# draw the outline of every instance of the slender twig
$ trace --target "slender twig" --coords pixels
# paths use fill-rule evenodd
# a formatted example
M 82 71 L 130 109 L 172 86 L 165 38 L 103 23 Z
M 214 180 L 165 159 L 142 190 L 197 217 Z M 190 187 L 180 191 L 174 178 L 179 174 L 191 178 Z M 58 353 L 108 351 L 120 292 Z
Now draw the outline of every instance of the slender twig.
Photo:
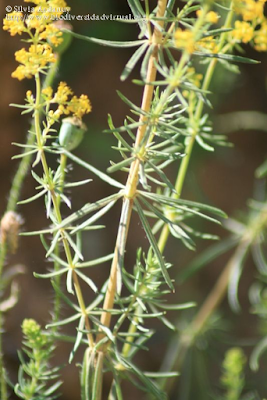
M 36 97 L 34 118 L 35 122 L 35 129 L 37 142 L 39 149 L 43 168 L 48 184 L 50 191 L 55 212 L 55 216 L 57 219 L 58 223 L 62 223 L 62 218 L 59 204 L 54 190 L 53 183 L 51 180 L 48 167 L 45 153 L 43 148 L 42 135 L 40 127 L 40 108 L 39 110 L 41 93 L 40 78 L 38 73 L 35 78 L 36 80 Z M 64 229 L 61 229 L 61 236 L 66 256 L 69 266 L 73 271 L 73 279 L 75 291 L 81 311 L 85 318 L 85 326 L 87 331 L 88 331 L 87 335 L 89 347 L 93 348 L 94 344 L 94 340 L 93 336 L 91 332 L 91 327 L 82 292 L 78 277 L 76 273 L 69 244 L 66 238 Z
M 20 194 L 23 182 L 28 172 L 29 166 L 32 159 L 32 155 L 25 155 L 21 160 L 17 170 L 13 179 L 8 200 L 7 211 L 15 211 L 17 208 L 17 203 L 19 199 Z M 52 85 L 56 75 L 57 70 L 59 65 L 60 59 L 59 54 L 55 63 L 51 64 L 49 71 L 42 85 L 42 89 Z M 27 137 L 26 144 L 30 146 L 34 144 L 35 140 L 35 136 L 32 132 L 34 131 L 34 124 L 32 124 Z M 28 151 L 26 147 L 25 152 Z
M 130 170 L 125 191 L 125 198 L 123 203 L 120 224 L 117 237 L 113 260 L 111 268 L 109 282 L 104 302 L 104 309 L 112 309 L 114 304 L 115 297 L 117 289 L 117 279 L 119 258 L 123 256 L 125 249 L 126 248 L 121 246 L 121 240 L 125 245 L 127 238 L 133 204 L 133 200 L 136 194 L 140 164 L 140 160 L 137 158 L 132 164 Z M 156 62 L 158 58 L 158 51 L 162 38 L 162 33 L 156 28 L 155 28 L 152 39 L 152 43 L 155 45 L 153 53 L 150 57 L 146 79 L 148 83 L 155 81 L 157 72 L 156 67 Z M 144 90 L 142 104 L 142 110 L 147 114 L 150 110 L 152 102 L 154 86 L 146 83 Z M 138 130 L 134 148 L 137 150 L 145 135 L 147 126 L 146 124 L 147 118 L 142 114 L 140 118 L 140 125 Z M 157 17 L 160 18 L 164 16 L 167 4 L 167 0 L 159 0 L 158 3 Z M 109 327 L 111 319 L 111 314 L 107 312 L 103 312 L 101 316 L 101 323 L 106 326 Z M 164 21 L 158 21 L 159 25 L 163 28 Z M 102 338 L 104 334 L 99 334 L 98 341 Z M 123 238 L 121 235 L 121 231 L 123 228 Z M 125 211 L 127 208 L 127 215 L 125 215 Z

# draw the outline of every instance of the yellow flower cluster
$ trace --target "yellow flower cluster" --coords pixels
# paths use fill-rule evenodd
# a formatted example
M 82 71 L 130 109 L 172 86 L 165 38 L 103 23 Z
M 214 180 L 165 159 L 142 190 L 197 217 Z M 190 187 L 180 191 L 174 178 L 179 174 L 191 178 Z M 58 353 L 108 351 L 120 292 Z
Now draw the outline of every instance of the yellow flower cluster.
M 36 5 L 31 14 L 27 19 L 26 23 L 29 29 L 35 29 L 41 32 L 47 30 L 52 33 L 50 28 L 52 23 L 58 19 L 62 15 L 63 11 L 67 9 L 67 6 L 64 0 L 37 0 L 34 2 Z M 57 36 L 58 30 L 54 29 L 53 33 L 55 37 L 54 41 L 56 46 L 61 43 L 62 39 Z M 26 2 L 29 0 L 25 0 Z
M 238 42 L 240 42 L 247 43 L 251 41 L 254 35 L 254 30 L 251 24 L 245 21 L 241 21 L 237 20 L 236 22 L 235 20 L 235 29 L 232 31 L 231 36 Z
M 11 76 L 20 80 L 26 78 L 30 78 L 39 72 L 43 72 L 47 64 L 55 61 L 56 59 L 53 53 L 52 47 L 56 47 L 61 44 L 63 40 L 61 31 L 56 27 L 55 22 L 63 14 L 64 10 L 69 9 L 64 0 L 25 0 L 25 2 L 30 2 L 35 4 L 31 13 L 26 18 L 21 12 L 13 12 L 7 15 L 3 22 L 3 29 L 8 32 L 13 36 L 24 33 L 28 34 L 30 38 L 28 42 L 32 43 L 28 51 L 24 49 L 21 50 L 15 54 L 17 61 L 21 64 Z
M 251 42 L 254 48 L 258 51 L 267 51 L 267 37 L 266 32 L 267 20 L 264 15 L 264 7 L 267 0 L 234 0 L 234 9 L 237 14 L 241 16 L 242 21 L 235 21 L 235 28 L 231 34 L 232 39 L 237 42 L 241 43 L 246 43 Z
M 211 37 L 199 40 L 195 36 L 193 31 L 189 29 L 182 30 L 181 28 L 178 28 L 174 34 L 174 38 L 175 46 L 180 49 L 185 51 L 191 55 L 195 50 L 207 50 L 210 52 L 217 53 L 217 45 L 215 40 Z M 204 22 L 210 24 L 217 24 L 219 20 L 219 16 L 215 11 L 211 11 L 205 14 Z M 203 10 L 199 9 L 196 13 L 198 18 L 201 18 L 203 15 Z
M 44 99 L 47 104 L 57 104 L 58 106 L 57 111 L 51 110 L 49 112 L 49 119 L 55 122 L 63 115 L 72 115 L 80 119 L 86 114 L 91 111 L 91 105 L 90 101 L 86 95 L 82 95 L 78 98 L 77 96 L 72 96 L 73 92 L 68 85 L 64 82 L 61 81 L 55 94 L 54 95 L 51 87 L 48 87 L 42 90 L 42 94 Z
M 26 31 L 26 29 L 25 25 L 23 21 L 23 14 L 19 12 L 13 12 L 9 14 L 8 14 L 4 20 L 3 23 L 3 30 L 9 31 L 11 35 L 11 36 L 15 36 L 17 34 L 21 35 L 22 33 Z
M 265 20 L 261 25 L 260 29 L 256 31 L 255 30 L 254 41 L 254 46 L 257 51 L 267 51 L 267 20 Z
M 246 21 L 252 21 L 259 20 L 261 21 L 264 17 L 264 4 L 265 4 L 267 0 L 234 0 L 234 9 L 236 13 L 241 15 L 243 20 Z
M 217 42 L 216 39 L 211 36 L 202 39 L 197 42 L 197 49 L 205 52 L 206 51 L 209 53 L 214 53 L 214 54 L 218 53 L 218 51 L 219 47 Z
M 52 63 L 56 61 L 56 60 L 51 47 L 47 44 L 42 45 L 41 43 L 37 45 L 31 45 L 28 52 L 24 48 L 16 52 L 15 55 L 16 61 L 23 65 L 21 65 L 12 73 L 12 77 L 16 78 L 20 80 L 27 78 L 31 78 L 37 73 L 43 70 L 43 69 L 48 63 Z
M 40 34 L 39 38 L 48 41 L 52 45 L 56 47 L 60 44 L 61 44 L 63 40 L 62 37 L 63 33 L 53 24 L 51 24 L 46 26 L 45 30 L 43 30 Z
M 218 13 L 214 12 L 215 11 L 211 11 L 207 13 L 205 17 L 205 22 L 212 24 L 217 24 L 219 20 L 219 16 Z M 199 18 L 203 15 L 203 11 L 201 9 L 196 12 L 198 18 Z
M 195 86 L 195 87 L 200 88 L 203 77 L 203 75 L 199 73 L 197 73 L 194 67 L 189 67 L 187 71 L 186 77 L 188 81 L 189 82 Z M 188 98 L 190 94 L 194 94 L 193 90 L 192 92 L 185 90 L 183 92 L 183 96 L 186 98 Z
M 194 52 L 195 48 L 195 40 L 194 33 L 190 30 L 189 29 L 183 30 L 179 28 L 175 31 L 174 38 L 176 47 L 182 50 L 184 50 L 190 54 L 192 54 Z

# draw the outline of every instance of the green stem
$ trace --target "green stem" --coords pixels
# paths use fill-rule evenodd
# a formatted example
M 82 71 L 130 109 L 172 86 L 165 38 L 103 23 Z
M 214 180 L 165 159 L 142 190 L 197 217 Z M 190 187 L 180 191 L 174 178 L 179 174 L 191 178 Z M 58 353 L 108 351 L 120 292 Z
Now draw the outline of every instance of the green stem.
M 60 209 L 60 205 L 57 197 L 54 190 L 54 184 L 50 177 L 49 170 L 47 163 L 46 157 L 43 146 L 43 140 L 42 133 L 40 127 L 40 104 L 41 92 L 40 79 L 39 74 L 36 74 L 35 81 L 36 79 L 36 98 L 34 118 L 35 120 L 35 129 L 37 144 L 39 148 L 40 155 L 44 173 L 46 178 L 48 187 L 50 191 L 54 209 L 56 220 L 57 218 L 58 223 L 62 223 L 62 218 Z M 91 327 L 83 296 L 81 288 L 78 277 L 76 273 L 69 244 L 66 238 L 64 233 L 64 229 L 61 229 L 61 235 L 64 249 L 67 260 L 69 266 L 73 271 L 73 280 L 75 291 L 79 305 L 81 311 L 85 318 L 85 326 L 88 333 L 87 334 L 88 344 L 91 349 L 94 345 L 94 340 L 93 336 L 91 332 Z
M 65 180 L 67 161 L 67 157 L 65 154 L 61 154 L 60 159 L 60 180 L 59 187 L 61 192 L 63 192 Z M 53 314 L 53 323 L 58 322 L 60 316 L 61 304 L 61 299 L 59 293 L 56 292 L 55 295 L 54 299 Z M 55 282 L 58 287 L 60 287 L 61 281 L 61 275 L 57 275 L 54 279 Z M 57 243 L 54 251 L 56 256 L 60 257 L 60 248 L 59 243 Z M 56 261 L 54 261 L 54 270 L 55 272 L 60 270 L 60 264 Z M 57 196 L 57 203 L 60 210 L 61 204 L 61 198 L 59 194 Z M 52 331 L 56 332 L 58 328 L 55 325 Z
M 201 330 L 211 315 L 216 309 L 220 303 L 227 289 L 228 284 L 233 262 L 230 260 L 221 276 L 219 278 L 217 283 L 191 325 L 191 329 L 187 330 L 180 338 L 176 353 L 175 352 L 171 359 L 171 364 L 168 365 L 166 370 L 179 370 L 188 351 L 192 344 L 194 339 Z M 178 174 L 175 186 L 177 193 L 176 197 L 179 198 L 181 195 L 192 152 L 194 146 L 196 135 L 198 134 L 197 129 L 189 140 L 185 151 L 186 155 L 181 164 Z M 203 82 L 202 89 L 206 91 L 209 87 L 217 64 L 217 59 L 213 59 L 210 63 Z M 161 233 L 158 244 L 161 252 L 165 252 L 164 251 L 169 235 L 169 227 L 165 224 Z M 204 103 L 203 101 L 199 100 L 195 113 L 193 116 L 194 122 L 200 120 L 203 111 Z M 231 3 L 231 11 L 228 13 L 224 27 L 227 28 L 231 27 L 234 14 Z M 227 38 L 227 33 L 224 33 L 221 37 L 218 52 L 223 50 Z M 168 381 L 168 391 L 171 390 L 174 380 Z M 162 389 L 166 384 L 166 379 L 161 382 Z
M 186 146 L 185 152 L 185 156 L 182 161 L 179 169 L 178 174 L 176 181 L 175 187 L 177 194 L 174 194 L 173 197 L 180 198 L 182 191 L 193 149 L 198 131 L 199 130 L 195 129 Z M 202 90 L 207 91 L 209 87 L 218 61 L 217 59 L 213 59 L 210 63 L 205 76 L 202 87 Z M 167 224 L 165 224 L 162 230 L 158 243 L 159 248 L 162 253 L 164 252 L 168 239 L 170 233 L 169 228 Z M 199 122 L 203 111 L 204 103 L 200 98 L 199 100 L 196 109 L 195 113 L 193 115 L 193 122 Z M 232 22 L 234 14 L 232 8 L 226 19 L 225 26 L 223 27 L 227 28 L 231 27 Z M 220 39 L 219 48 L 219 52 L 224 46 L 225 42 L 227 38 L 227 33 L 223 33 Z M 171 220 L 174 218 L 174 215 L 168 215 Z
M 15 175 L 13 179 L 8 201 L 7 207 L 7 211 L 15 211 L 17 208 L 17 202 L 18 202 L 24 180 L 28 172 L 30 164 L 32 160 L 33 155 L 25 155 L 21 160 Z M 45 88 L 52 85 L 54 81 L 59 64 L 60 59 L 58 55 L 57 61 L 50 66 L 49 72 L 46 77 L 41 88 Z M 26 141 L 26 145 L 32 146 L 35 142 L 35 136 L 32 132 L 34 131 L 34 124 L 32 124 L 28 133 Z M 29 151 L 26 147 L 25 152 Z
M 17 207 L 17 203 L 19 199 L 23 183 L 25 179 L 29 169 L 30 164 L 32 160 L 33 155 L 25 155 L 21 160 L 19 164 L 11 185 L 6 211 L 16 211 Z M 1 400 L 7 400 L 7 388 L 5 376 L 5 372 L 3 358 L 3 333 L 4 315 L 0 310 L 0 390 Z M 44 88 L 52 85 L 55 78 L 56 73 L 60 60 L 58 55 L 57 61 L 52 64 L 42 86 Z M 2 244 L 0 255 L 0 283 L 2 279 L 3 270 L 6 259 L 7 253 L 6 244 Z M 34 122 L 30 128 L 25 144 L 29 146 L 33 145 L 35 141 L 35 136 L 32 132 L 34 131 Z M 28 150 L 26 147 L 25 154 Z
M 125 343 L 122 349 L 122 353 L 123 357 L 127 358 L 132 347 L 132 344 L 134 340 L 134 338 L 133 334 L 135 334 L 137 330 L 137 325 L 138 319 L 139 318 L 135 317 L 133 318 L 133 322 L 131 322 L 128 332 L 127 341 L 127 343 Z M 137 306 L 136 312 L 140 312 L 141 308 L 140 305 L 138 308 Z

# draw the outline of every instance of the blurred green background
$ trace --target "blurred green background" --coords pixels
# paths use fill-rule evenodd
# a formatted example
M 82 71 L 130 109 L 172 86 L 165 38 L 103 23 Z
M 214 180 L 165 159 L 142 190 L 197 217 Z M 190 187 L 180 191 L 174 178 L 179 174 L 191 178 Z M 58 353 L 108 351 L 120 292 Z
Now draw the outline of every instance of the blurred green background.
M 251 129 L 234 131 L 234 126 L 228 123 L 227 113 L 252 110 L 266 113 L 267 109 L 267 54 L 254 52 L 250 47 L 246 46 L 247 55 L 262 62 L 257 65 L 241 65 L 239 76 L 219 67 L 212 83 L 212 102 L 214 107 L 211 112 L 217 134 L 226 129 L 234 148 L 220 148 L 213 154 L 196 147 L 185 185 L 183 197 L 193 200 L 206 202 L 221 208 L 232 216 L 240 209 L 245 211 L 247 198 L 252 197 L 255 186 L 254 171 L 263 161 L 267 152 L 267 123 L 255 119 L 255 124 L 262 123 L 266 132 Z M 111 114 L 117 126 L 123 123 L 124 117 L 129 111 L 116 94 L 117 89 L 137 104 L 141 103 L 142 88 L 131 83 L 131 79 L 139 77 L 137 69 L 128 81 L 122 83 L 119 77 L 133 49 L 119 49 L 103 47 L 74 39 L 71 46 L 64 55 L 57 76 L 57 81 L 66 81 L 77 95 L 88 94 L 94 110 L 85 119 L 88 129 L 83 143 L 76 152 L 81 157 L 103 171 L 107 169 L 110 160 L 118 160 L 118 155 L 110 147 L 117 144 L 111 134 L 103 133 L 107 126 L 107 113 Z M 20 288 L 20 300 L 16 307 L 7 314 L 4 341 L 7 365 L 12 381 L 16 380 L 18 364 L 17 352 L 21 342 L 20 326 L 24 318 L 33 317 L 43 326 L 49 321 L 53 295 L 49 281 L 34 279 L 32 272 L 44 272 L 49 264 L 44 261 L 44 251 L 38 238 L 21 238 L 19 252 L 8 259 L 8 265 L 21 264 L 26 265 L 27 273 L 19 278 Z M 190 377 L 180 378 L 173 398 L 178 400 L 179 393 L 186 393 L 185 384 L 190 387 L 188 397 L 179 397 L 183 399 L 207 399 L 210 383 L 216 389 L 220 373 L 219 361 L 228 346 L 243 343 L 250 344 L 249 340 L 258 336 L 256 318 L 250 315 L 247 291 L 256 273 L 252 260 L 247 266 L 241 281 L 240 298 L 243 311 L 240 315 L 232 315 L 226 300 L 221 308 L 221 315 L 229 321 L 222 322 L 224 346 L 217 344 L 216 335 L 209 342 L 203 341 L 195 351 L 198 358 Z M 9 107 L 9 103 L 23 103 L 26 90 L 33 89 L 33 82 L 28 80 L 20 82 L 11 78 L 11 73 L 16 67 L 14 52 L 22 47 L 18 37 L 11 38 L 6 32 L 0 31 L 1 56 L 0 95 L 1 139 L 0 144 L 0 180 L 1 184 L 0 215 L 4 212 L 9 189 L 18 162 L 10 158 L 19 151 L 11 142 L 23 142 L 30 123 L 28 115 L 21 117 L 18 109 Z M 195 300 L 201 303 L 212 286 L 228 258 L 226 255 L 206 268 L 185 285 L 177 287 L 174 301 L 180 302 Z M 135 40 L 138 33 L 137 25 L 112 21 L 73 21 L 74 32 L 95 37 L 118 40 Z M 87 258 L 94 258 L 113 251 L 120 210 L 119 206 L 102 221 L 107 225 L 106 230 L 95 233 L 87 233 L 84 239 L 84 251 Z M 93 178 L 94 182 L 81 189 L 74 189 L 72 196 L 74 211 L 86 203 L 108 195 L 113 190 L 83 169 L 69 169 L 68 178 L 73 181 L 83 178 Z M 107 1 L 73 0 L 68 3 L 71 7 L 73 15 L 98 14 L 126 14 L 130 12 L 127 3 L 120 0 Z M 158 332 L 151 341 L 150 353 L 140 352 L 138 359 L 139 365 L 148 370 L 157 370 L 172 334 L 158 324 Z M 25 206 L 19 206 L 19 210 L 25 221 L 23 229 L 31 231 L 47 226 L 43 204 L 41 200 Z M 171 238 L 168 244 L 166 255 L 168 260 L 174 264 L 173 277 L 195 256 Z M 77 356 L 72 366 L 67 366 L 63 371 L 65 383 L 62 387 L 63 400 L 78 399 L 79 386 L 78 370 L 73 365 L 81 361 Z M 142 245 L 147 248 L 144 234 L 135 216 L 131 224 L 131 230 L 127 248 L 126 263 L 131 268 L 135 258 L 136 248 Z M 250 373 L 248 381 L 252 388 L 257 384 L 263 393 L 266 386 L 263 378 L 267 368 L 263 366 L 257 375 Z M 108 276 L 109 264 L 92 271 L 92 276 L 99 285 Z M 69 345 L 59 344 L 57 350 L 60 364 L 66 363 L 70 349 Z M 35 183 L 29 174 L 22 193 L 23 199 L 33 195 Z M 225 230 L 207 224 L 199 226 L 203 230 L 226 236 Z M 142 398 L 133 387 L 127 387 L 127 400 Z M 4 18 L 6 5 L 19 5 L 15 0 L 2 2 L 0 12 Z M 173 314 L 172 318 L 183 323 L 186 314 Z M 199 252 L 209 244 L 199 240 L 197 246 Z M 171 178 L 175 179 L 177 166 L 170 171 Z M 204 367 L 209 380 L 201 375 L 201 384 L 199 379 Z M 116 178 L 125 181 L 126 176 L 117 174 Z M 75 334 L 74 327 L 68 327 L 68 332 Z M 63 314 L 68 316 L 68 310 L 64 306 Z M 209 364 L 201 364 L 206 358 Z M 110 381 L 107 376 L 107 388 Z M 191 319 L 192 310 L 188 315 Z

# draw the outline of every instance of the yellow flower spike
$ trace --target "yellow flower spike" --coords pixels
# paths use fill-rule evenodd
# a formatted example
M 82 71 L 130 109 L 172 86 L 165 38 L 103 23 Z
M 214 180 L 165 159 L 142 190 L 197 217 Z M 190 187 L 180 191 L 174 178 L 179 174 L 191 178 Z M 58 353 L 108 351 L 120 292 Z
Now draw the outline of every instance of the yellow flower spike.
M 240 42 L 247 43 L 251 41 L 254 35 L 254 30 L 250 23 L 243 21 L 235 21 L 235 29 L 232 31 L 231 36 L 238 42 Z
M 9 32 L 11 36 L 15 36 L 17 34 L 21 35 L 22 33 L 26 31 L 26 28 L 23 19 L 23 14 L 19 12 L 13 12 L 9 14 L 8 13 L 5 19 L 4 17 L 3 24 L 3 30 L 9 31 Z
M 194 52 L 195 48 L 195 42 L 194 33 L 190 30 L 189 29 L 183 30 L 179 28 L 178 28 L 175 33 L 174 36 L 175 44 L 177 48 L 187 51 L 190 54 Z
M 220 16 L 215 12 L 213 11 L 211 11 L 207 13 L 205 18 L 205 22 L 212 24 L 217 24 L 219 20 Z M 202 10 L 198 10 L 196 13 L 198 18 L 199 18 L 203 15 L 203 11 Z

